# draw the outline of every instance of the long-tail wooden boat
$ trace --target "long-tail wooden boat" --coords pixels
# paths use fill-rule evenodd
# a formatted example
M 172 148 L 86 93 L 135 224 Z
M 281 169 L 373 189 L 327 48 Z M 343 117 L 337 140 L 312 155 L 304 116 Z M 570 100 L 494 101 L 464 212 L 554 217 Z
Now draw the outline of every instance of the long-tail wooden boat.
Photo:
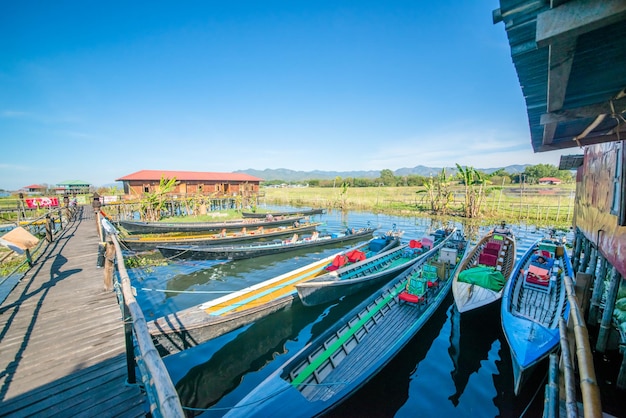
M 436 231 L 434 242 L 423 245 L 420 241 L 412 240 L 408 243 L 389 250 L 378 255 L 330 272 L 311 280 L 297 284 L 296 288 L 299 296 L 304 305 L 311 306 L 327 303 L 358 292 L 364 289 L 382 285 L 405 270 L 409 268 L 421 258 L 441 248 L 456 229 Z
M 369 258 L 397 244 L 399 237 L 393 234 L 387 234 L 361 243 L 294 270 L 254 285 L 207 302 L 148 322 L 148 328 L 160 351 L 172 353 L 191 347 L 246 325 L 279 310 L 290 306 L 297 297 L 295 285 L 300 282 L 313 279 L 317 276 L 325 273 L 339 255 L 347 254 L 356 250 L 364 252 Z
M 445 244 L 458 252 L 453 264 L 441 261 L 441 252 L 445 247 L 433 252 L 377 291 L 348 313 L 322 334 L 304 347 L 229 410 L 225 417 L 313 417 L 328 412 L 364 385 L 387 364 L 417 333 L 442 303 L 449 293 L 453 274 L 463 254 L 464 238 L 460 235 Z
M 566 275 L 573 278 L 573 269 L 563 242 L 555 238 L 544 238 L 532 245 L 518 262 L 505 288 L 502 299 L 501 312 L 502 327 L 510 348 L 514 377 L 514 392 L 518 394 L 525 380 L 538 363 L 559 347 L 559 318 L 568 318 L 569 308 L 564 281 Z
M 491 230 L 482 237 L 479 241 L 470 251 L 467 258 L 461 264 L 453 280 L 452 290 L 456 306 L 461 313 L 476 309 L 495 302 L 501 299 L 506 281 L 514 268 L 516 260 L 516 241 L 511 233 L 500 233 L 495 230 Z
M 285 225 L 294 225 L 304 220 L 304 215 L 295 214 L 290 216 L 277 216 L 270 219 L 265 218 L 261 219 L 241 219 L 218 222 L 150 222 L 123 220 L 117 221 L 118 226 L 129 234 L 156 234 L 177 232 L 182 233 L 204 233 L 213 231 L 232 230 L 240 230 L 248 228 L 269 227 L 273 227 Z
M 223 231 L 218 233 L 200 234 L 160 234 L 134 235 L 120 236 L 121 243 L 128 249 L 134 251 L 142 251 L 155 249 L 159 246 L 170 245 L 200 245 L 204 246 L 215 245 L 226 245 L 235 242 L 247 242 L 264 240 L 296 234 L 300 234 L 314 231 L 322 223 L 301 223 L 296 226 L 282 226 L 270 228 L 266 228 L 260 227 L 254 230 L 236 231 Z
M 300 215 L 307 216 L 311 215 L 324 214 L 326 210 L 319 208 L 315 208 L 311 209 L 306 209 L 290 211 L 272 212 L 242 212 L 242 218 L 267 218 L 269 214 L 274 217 L 279 216 L 289 216 Z
M 364 240 L 373 235 L 375 228 L 366 227 L 356 230 L 352 233 L 343 232 L 319 234 L 315 231 L 309 236 L 298 238 L 296 233 L 291 239 L 223 246 L 172 245 L 156 247 L 164 257 L 170 259 L 189 259 L 193 260 L 224 259 L 232 260 L 250 258 L 287 252 L 330 245 L 334 245 L 353 241 Z

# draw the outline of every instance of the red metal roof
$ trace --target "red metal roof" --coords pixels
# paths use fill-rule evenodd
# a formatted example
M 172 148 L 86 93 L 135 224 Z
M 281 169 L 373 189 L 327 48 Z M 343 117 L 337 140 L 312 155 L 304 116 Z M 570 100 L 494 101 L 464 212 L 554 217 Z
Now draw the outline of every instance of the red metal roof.
M 115 181 L 126 181 L 137 180 L 158 181 L 163 177 L 167 179 L 177 178 L 175 180 L 190 181 L 243 181 L 260 182 L 262 179 L 243 173 L 231 173 L 209 172 L 175 171 L 161 170 L 142 170 L 117 179 Z
M 25 186 L 21 189 L 46 189 L 47 187 L 42 185 L 33 184 L 33 185 Z

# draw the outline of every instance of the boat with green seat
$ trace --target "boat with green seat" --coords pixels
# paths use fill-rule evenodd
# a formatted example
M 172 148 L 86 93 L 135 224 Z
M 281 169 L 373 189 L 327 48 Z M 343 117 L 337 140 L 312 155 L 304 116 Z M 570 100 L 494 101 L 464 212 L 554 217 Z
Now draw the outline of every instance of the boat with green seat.
M 389 250 L 369 259 L 332 271 L 308 281 L 297 284 L 296 288 L 302 303 L 306 306 L 313 306 L 331 302 L 346 296 L 354 294 L 368 288 L 380 287 L 392 278 L 411 267 L 422 258 L 444 246 L 446 242 L 455 233 L 455 228 L 435 231 L 433 240 L 425 238 L 424 242 L 413 240 L 406 244 Z
M 358 251 L 368 257 L 372 257 L 393 247 L 400 245 L 400 237 L 394 231 L 360 243 L 355 246 L 341 250 L 321 259 L 288 272 L 204 303 L 158 318 L 147 323 L 148 329 L 161 354 L 172 354 L 197 345 L 203 342 L 249 324 L 272 313 L 290 306 L 293 302 L 298 300 L 295 285 L 303 281 L 309 280 L 326 273 L 338 257 Z
M 399 351 L 411 340 L 439 307 L 449 293 L 453 276 L 467 248 L 465 238 L 458 232 L 442 246 L 428 254 L 350 311 L 322 334 L 304 347 L 229 410 L 225 417 L 286 417 L 290 418 L 319 416 L 330 411 L 364 385 L 397 355 Z M 435 268 L 435 276 L 422 274 Z M 409 301 L 409 296 L 415 297 L 415 302 Z M 420 294 L 410 294 L 415 290 Z

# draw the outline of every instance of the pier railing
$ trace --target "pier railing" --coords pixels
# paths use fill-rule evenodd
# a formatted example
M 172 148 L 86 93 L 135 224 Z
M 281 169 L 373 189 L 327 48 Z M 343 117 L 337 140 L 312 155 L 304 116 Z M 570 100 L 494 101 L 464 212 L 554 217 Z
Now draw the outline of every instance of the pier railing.
M 178 395 L 167 370 L 153 342 L 147 327 L 147 323 L 142 311 L 135 297 L 129 276 L 124 265 L 124 260 L 120 244 L 115 233 L 105 232 L 107 247 L 107 256 L 105 262 L 105 274 L 113 271 L 113 262 L 117 268 L 118 280 L 115 286 L 123 315 L 126 334 L 126 347 L 128 378 L 128 382 L 132 384 L 136 383 L 135 371 L 135 363 L 139 367 L 142 382 L 149 400 L 152 417 L 185 417 Z M 114 257 L 110 257 L 112 248 L 114 248 Z
M 73 208 L 73 212 L 68 212 L 66 208 L 54 208 L 46 211 L 42 214 L 32 219 L 12 222 L 14 226 L 22 227 L 33 235 L 41 238 L 35 247 L 24 250 L 22 254 L 14 257 L 13 251 L 9 251 L 5 254 L 0 254 L 0 284 L 12 281 L 18 281 L 25 273 L 35 263 L 37 259 L 46 249 L 48 244 L 52 243 L 74 217 L 80 208 Z
M 569 321 L 570 328 L 562 317 L 559 324 L 560 335 L 561 365 L 564 384 L 559 386 L 558 379 L 558 360 L 555 354 L 550 355 L 550 378 L 546 388 L 546 393 L 543 418 L 554 418 L 559 417 L 559 387 L 564 387 L 566 393 L 560 397 L 565 399 L 566 417 L 602 417 L 602 411 L 600 391 L 597 383 L 587 328 L 578 301 L 574 284 L 571 277 L 565 276 L 565 286 L 570 309 Z M 571 352 L 574 352 L 579 376 L 579 389 L 582 398 L 583 414 L 579 414 L 576 395 L 578 391 L 576 387 L 574 357 Z

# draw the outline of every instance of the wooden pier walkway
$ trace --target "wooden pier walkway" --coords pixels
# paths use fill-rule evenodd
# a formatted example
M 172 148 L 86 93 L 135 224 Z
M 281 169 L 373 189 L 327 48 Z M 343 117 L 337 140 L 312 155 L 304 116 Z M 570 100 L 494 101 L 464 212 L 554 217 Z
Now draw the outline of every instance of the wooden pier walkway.
M 69 224 L 46 249 L 31 269 L 0 305 L 0 417 L 48 417 L 52 416 L 85 417 L 137 417 L 149 415 L 147 398 L 137 385 L 128 385 L 122 316 L 115 292 L 105 292 L 103 285 L 103 270 L 96 267 L 99 236 L 91 208 L 86 207 L 80 219 Z

